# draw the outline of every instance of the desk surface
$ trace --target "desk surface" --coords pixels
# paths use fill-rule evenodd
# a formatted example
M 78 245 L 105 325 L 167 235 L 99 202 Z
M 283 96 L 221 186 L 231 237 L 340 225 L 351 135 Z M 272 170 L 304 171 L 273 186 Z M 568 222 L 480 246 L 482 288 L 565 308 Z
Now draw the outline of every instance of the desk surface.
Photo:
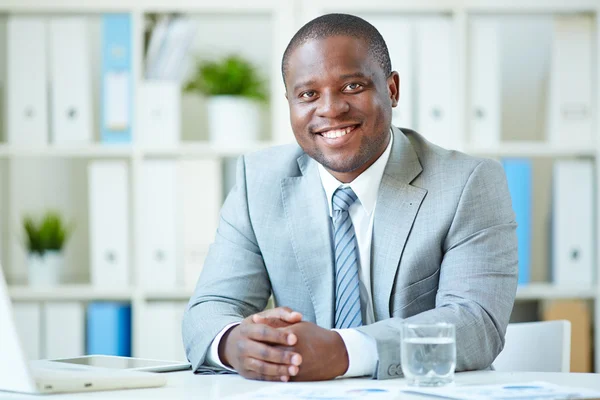
M 270 383 L 246 380 L 236 375 L 195 375 L 188 371 L 168 374 L 168 384 L 163 388 L 80 393 L 44 396 L 45 399 L 58 400 L 79 398 L 112 399 L 198 399 L 204 400 L 221 399 L 227 396 L 258 390 L 268 385 L 360 385 L 382 387 L 400 387 L 406 384 L 404 379 L 395 379 L 379 381 L 364 378 L 358 379 L 339 379 L 334 381 L 314 383 Z M 487 384 L 520 382 L 543 381 L 561 385 L 600 390 L 600 374 L 558 373 L 541 373 L 525 372 L 505 373 L 490 371 L 456 373 L 456 384 Z M 0 392 L 0 399 L 40 399 L 40 396 L 30 396 Z M 422 399 L 432 398 L 406 394 L 402 394 L 402 399 Z

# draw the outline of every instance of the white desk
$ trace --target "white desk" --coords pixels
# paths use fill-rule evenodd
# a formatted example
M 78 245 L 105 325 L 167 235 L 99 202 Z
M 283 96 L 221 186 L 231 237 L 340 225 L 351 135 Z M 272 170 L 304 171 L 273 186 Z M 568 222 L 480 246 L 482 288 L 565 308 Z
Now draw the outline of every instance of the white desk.
M 79 398 L 110 399 L 183 399 L 206 400 L 220 399 L 227 396 L 256 390 L 268 385 L 303 385 L 307 383 L 269 383 L 246 380 L 236 375 L 199 376 L 188 371 L 182 372 L 170 373 L 167 386 L 155 389 L 141 389 L 118 391 L 95 392 L 44 396 L 44 399 L 59 400 Z M 561 385 L 600 390 L 600 374 L 534 373 L 523 372 L 511 373 L 505 373 L 490 371 L 456 373 L 456 384 L 488 384 L 517 382 L 544 381 Z M 398 387 L 406 385 L 404 379 L 396 379 L 377 381 L 365 379 L 342 379 L 328 382 L 308 383 L 312 385 L 360 385 L 382 387 Z M 0 392 L 0 399 L 40 399 L 40 396 L 29 396 Z M 432 399 L 430 397 L 402 394 L 401 399 Z

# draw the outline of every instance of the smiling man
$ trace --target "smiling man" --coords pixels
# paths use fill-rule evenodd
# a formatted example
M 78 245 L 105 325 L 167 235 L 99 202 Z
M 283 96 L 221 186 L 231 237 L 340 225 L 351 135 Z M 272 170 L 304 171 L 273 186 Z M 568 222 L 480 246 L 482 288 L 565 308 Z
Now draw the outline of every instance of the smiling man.
M 380 379 L 400 376 L 400 326 L 402 322 L 449 322 L 456 325 L 458 371 L 488 368 L 501 350 L 517 286 L 517 254 L 516 225 L 504 173 L 499 163 L 436 147 L 414 131 L 391 126 L 392 108 L 397 105 L 400 91 L 399 74 L 393 71 L 385 41 L 374 27 L 358 17 L 342 14 L 329 14 L 310 21 L 295 34 L 283 55 L 282 69 L 293 130 L 298 144 L 274 148 L 240 158 L 236 184 L 222 208 L 220 225 L 183 320 L 183 338 L 189 360 L 196 372 L 235 371 L 248 378 L 270 380 L 323 380 L 343 376 L 372 376 Z M 271 293 L 278 308 L 263 312 Z

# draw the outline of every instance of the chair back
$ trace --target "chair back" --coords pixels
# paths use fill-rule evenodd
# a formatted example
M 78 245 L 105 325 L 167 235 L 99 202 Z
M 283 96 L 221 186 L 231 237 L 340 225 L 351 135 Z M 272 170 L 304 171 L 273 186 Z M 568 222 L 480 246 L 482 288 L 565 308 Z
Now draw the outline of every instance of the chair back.
M 504 348 L 493 363 L 493 368 L 498 371 L 512 372 L 517 371 L 550 372 L 570 372 L 571 322 L 564 320 L 555 321 L 546 321 L 509 324 L 507 329 Z

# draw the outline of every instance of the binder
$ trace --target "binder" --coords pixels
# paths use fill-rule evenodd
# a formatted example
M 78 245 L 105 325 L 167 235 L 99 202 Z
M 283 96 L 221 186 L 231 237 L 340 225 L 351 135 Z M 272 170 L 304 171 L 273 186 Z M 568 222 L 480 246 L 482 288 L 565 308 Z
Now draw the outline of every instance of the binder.
M 593 64 L 594 22 L 592 17 L 587 15 L 554 16 L 554 36 L 553 40 L 550 72 L 549 119 L 549 137 L 552 142 L 569 145 L 586 145 L 593 146 L 595 142 L 592 128 L 593 112 L 592 98 L 593 78 Z
M 47 69 L 47 48 L 46 44 L 47 24 L 44 19 L 39 17 L 9 16 L 7 23 L 7 95 L 6 102 L 8 143 L 17 146 L 45 146 L 48 141 Z
M 42 343 L 41 339 L 42 325 L 41 309 L 40 304 L 33 302 L 13 302 L 12 307 L 17 333 L 26 356 L 30 360 L 35 360 L 43 358 Z
M 413 93 L 413 70 L 412 66 L 413 54 L 413 26 L 408 20 L 399 18 L 394 16 L 376 16 L 368 19 L 371 24 L 376 27 L 385 40 L 387 45 L 392 65 L 392 70 L 398 71 L 400 78 L 399 101 L 397 107 L 393 108 L 392 113 L 392 124 L 398 127 L 413 128 L 413 106 L 414 102 Z
M 585 373 L 592 372 L 592 331 L 591 312 L 586 301 L 580 300 L 560 300 L 549 302 L 544 306 L 542 320 L 569 320 L 571 323 L 571 353 L 570 372 L 577 373 Z
M 186 303 L 180 302 L 148 302 L 142 314 L 142 331 L 148 333 L 139 336 L 141 341 L 139 349 L 140 353 L 138 356 L 142 358 L 182 361 L 187 360 L 182 341 L 182 333 L 181 329 L 183 316 L 186 307 Z
M 139 106 L 140 104 L 139 117 L 140 124 L 138 132 L 140 136 L 139 140 L 145 147 L 154 148 L 176 147 L 179 142 L 181 129 L 181 90 L 179 84 L 173 81 L 145 81 L 139 89 Z
M 76 302 L 49 302 L 44 304 L 44 338 L 45 358 L 63 358 L 80 356 L 85 354 L 85 316 L 83 304 Z
M 207 158 L 199 160 L 185 160 L 180 162 L 179 167 L 180 180 L 179 189 L 180 207 L 183 211 L 182 225 L 183 233 L 183 261 L 182 286 L 192 288 L 196 285 L 210 244 L 214 241 L 219 219 L 219 214 L 222 203 L 222 171 L 220 159 Z
M 532 216 L 532 164 L 531 160 L 525 159 L 505 159 L 501 161 L 506 173 L 509 191 L 511 196 L 513 209 L 516 215 L 518 246 L 518 260 L 519 264 L 518 279 L 518 285 L 525 285 L 530 283 L 531 269 Z
M 159 79 L 161 78 L 158 72 L 158 68 L 162 57 L 161 57 L 165 44 L 165 40 L 168 32 L 172 17 L 171 15 L 160 15 L 152 30 L 147 48 L 145 62 L 145 78 L 150 80 Z
M 498 23 L 497 19 L 479 17 L 471 22 L 469 63 L 470 67 L 469 81 L 471 98 L 469 111 L 470 119 L 470 139 L 473 144 L 484 147 L 495 147 L 501 142 L 501 88 L 500 39 Z
M 86 17 L 55 17 L 50 20 L 49 26 L 50 38 L 50 74 L 51 80 L 52 142 L 58 144 L 84 144 L 92 141 L 92 96 L 90 71 L 91 65 L 88 23 Z
M 99 287 L 122 288 L 128 287 L 129 281 L 129 222 L 128 167 L 125 161 L 93 161 L 88 165 L 89 185 L 89 216 L 91 269 L 90 274 L 92 284 Z
M 141 274 L 140 279 L 144 287 L 151 289 L 167 289 L 176 287 L 178 262 L 177 255 L 177 206 L 176 202 L 177 184 L 177 166 L 176 161 L 166 160 L 150 160 L 143 163 L 141 170 L 139 200 L 138 206 L 141 214 L 140 225 L 140 246 Z M 201 181 L 196 181 L 196 185 L 201 185 Z
M 224 193 L 223 201 L 233 188 L 236 182 L 237 166 L 238 160 L 239 162 L 239 157 L 228 157 L 223 159 L 223 195 Z
M 87 338 L 87 347 L 86 354 L 92 354 L 126 356 L 131 356 L 131 307 L 129 304 L 113 302 L 93 302 L 88 305 L 87 312 L 86 330 Z
M 184 16 L 179 15 L 171 20 L 159 56 L 157 70 L 158 74 L 156 76 L 162 79 L 180 82 L 184 77 L 187 54 L 196 33 L 196 22 Z
M 561 160 L 554 163 L 553 180 L 553 202 L 552 207 L 553 213 L 552 236 L 552 272 L 553 282 L 559 285 L 581 288 L 590 287 L 594 284 L 593 264 L 594 266 L 593 220 L 594 210 L 593 197 L 594 179 L 593 164 L 591 160 Z
M 101 140 L 105 143 L 131 143 L 132 119 L 132 29 L 131 16 L 127 14 L 105 14 L 102 19 L 102 60 L 101 64 L 102 84 Z
M 416 47 L 418 94 L 417 109 L 417 128 L 431 142 L 445 148 L 454 149 L 460 141 L 458 140 L 455 120 L 456 112 L 454 105 L 457 101 L 452 94 L 455 92 L 453 83 L 456 82 L 453 65 L 454 61 L 453 56 L 455 54 L 452 21 L 445 17 L 433 17 L 424 19 L 416 23 Z

